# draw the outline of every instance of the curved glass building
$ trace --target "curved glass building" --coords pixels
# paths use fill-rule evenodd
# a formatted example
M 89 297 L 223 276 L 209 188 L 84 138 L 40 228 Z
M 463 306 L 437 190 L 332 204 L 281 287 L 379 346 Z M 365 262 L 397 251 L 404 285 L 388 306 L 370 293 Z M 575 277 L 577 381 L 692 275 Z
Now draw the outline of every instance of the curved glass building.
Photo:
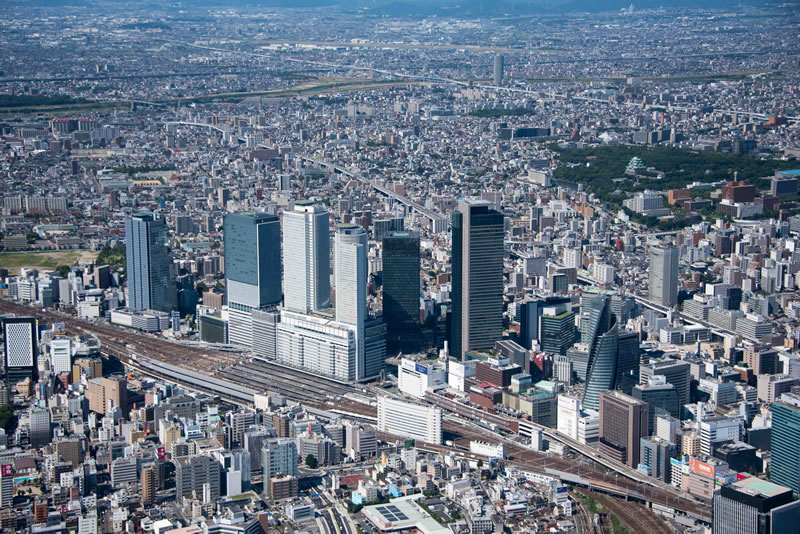
M 587 370 L 587 379 L 584 393 L 583 404 L 584 408 L 595 410 L 599 410 L 599 397 L 601 392 L 614 389 L 616 381 L 618 353 L 618 325 L 610 308 L 610 298 L 605 295 L 598 295 L 588 299 L 582 306 L 587 308 L 582 311 L 583 320 L 588 322 L 582 326 L 582 333 L 586 333 L 589 352 Z
M 606 391 L 614 389 L 616 381 L 618 346 L 618 324 L 615 323 L 607 332 L 598 337 L 590 356 L 591 361 L 584 393 L 583 404 L 584 408 L 599 410 L 599 403 L 600 393 Z

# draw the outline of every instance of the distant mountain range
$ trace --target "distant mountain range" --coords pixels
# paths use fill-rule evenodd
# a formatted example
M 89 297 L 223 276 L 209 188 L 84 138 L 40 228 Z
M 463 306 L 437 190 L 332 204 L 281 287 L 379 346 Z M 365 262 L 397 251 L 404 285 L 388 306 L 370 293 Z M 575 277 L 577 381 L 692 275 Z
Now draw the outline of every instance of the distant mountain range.
M 618 11 L 633 5 L 634 9 L 642 9 L 686 7 L 698 7 L 697 0 L 589 0 L 182 0 L 150 0 L 150 3 L 167 7 L 173 5 L 207 7 L 259 6 L 281 8 L 337 7 L 344 11 L 359 12 L 398 17 L 442 16 L 476 17 L 549 13 Z M 116 8 L 123 7 L 128 1 L 100 0 L 6 0 L 8 5 L 34 5 L 38 6 L 69 5 L 91 6 L 101 8 L 105 5 L 114 4 Z M 701 8 L 732 8 L 743 5 L 765 5 L 762 0 L 703 0 Z
M 470 16 L 492 16 L 508 14 L 529 14 L 545 12 L 591 12 L 614 11 L 625 9 L 633 5 L 634 9 L 672 8 L 677 7 L 734 8 L 739 5 L 764 5 L 763 0 L 704 0 L 701 5 L 695 0 L 599 0 L 221 0 L 190 0 L 186 3 L 198 2 L 203 3 L 257 5 L 276 7 L 327 7 L 336 6 L 349 11 L 362 11 L 394 16 L 445 15 Z

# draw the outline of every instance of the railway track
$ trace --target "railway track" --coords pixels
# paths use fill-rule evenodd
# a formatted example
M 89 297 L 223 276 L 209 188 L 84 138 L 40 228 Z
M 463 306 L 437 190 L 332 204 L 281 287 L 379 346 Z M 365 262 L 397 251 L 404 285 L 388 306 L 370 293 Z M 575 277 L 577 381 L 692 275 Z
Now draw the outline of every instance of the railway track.
M 0 300 L 0 313 L 11 313 L 22 316 L 31 316 L 41 319 L 50 324 L 63 323 L 70 334 L 90 334 L 98 339 L 103 346 L 126 346 L 126 351 L 132 351 L 146 357 L 176 365 L 183 365 L 195 371 L 210 373 L 217 367 L 230 365 L 240 360 L 239 356 L 210 349 L 202 350 L 166 340 L 151 337 L 145 334 L 127 331 L 96 323 L 85 321 L 51 311 L 47 311 L 6 300 Z
M 596 534 L 596 529 L 593 523 L 593 519 L 592 514 L 588 511 L 580 500 L 574 498 L 575 508 L 575 516 L 576 527 L 578 534 Z
M 267 381 L 265 376 L 249 369 L 237 367 L 222 370 L 217 373 L 219 377 L 237 384 L 253 387 L 287 396 L 293 400 L 324 402 L 325 396 L 310 391 L 304 386 L 293 386 L 273 380 Z
M 240 356 L 212 350 L 205 350 L 81 320 L 0 299 L 0 313 L 12 313 L 23 316 L 36 316 L 50 323 L 64 323 L 68 331 L 74 334 L 87 333 L 96 337 L 103 345 L 104 351 L 129 364 L 133 354 L 212 376 L 219 376 L 236 384 L 259 390 L 280 389 L 287 397 L 326 409 L 336 408 L 372 418 L 376 418 L 376 408 L 340 397 L 358 390 L 337 382 L 259 360 L 242 363 Z M 552 455 L 536 452 L 517 445 L 506 444 L 510 462 L 524 468 L 540 471 L 551 469 L 578 476 L 600 487 L 613 488 L 623 494 L 641 495 L 654 502 L 702 517 L 710 517 L 710 507 L 625 478 L 597 471 L 585 465 Z M 487 439 L 485 434 L 479 433 L 463 426 L 445 423 L 443 429 L 467 439 Z M 431 451 L 450 452 L 451 448 L 430 444 Z
M 586 496 L 590 496 L 605 507 L 610 513 L 616 516 L 632 532 L 654 534 L 674 534 L 673 530 L 667 523 L 663 521 L 650 510 L 640 504 L 622 500 L 590 490 L 581 490 L 576 491 Z
M 259 360 L 252 360 L 247 362 L 242 362 L 216 372 L 217 376 L 248 387 L 256 387 L 284 395 L 293 400 L 304 402 L 324 403 L 329 400 L 357 391 L 353 388 L 321 377 L 315 377 L 293 369 Z

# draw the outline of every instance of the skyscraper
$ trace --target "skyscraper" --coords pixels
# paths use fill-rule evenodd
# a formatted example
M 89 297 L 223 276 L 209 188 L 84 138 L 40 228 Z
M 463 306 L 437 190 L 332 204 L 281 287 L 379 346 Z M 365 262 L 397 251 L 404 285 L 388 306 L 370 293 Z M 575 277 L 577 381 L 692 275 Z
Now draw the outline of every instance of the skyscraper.
M 150 309 L 169 312 L 175 308 L 177 303 L 176 287 L 174 287 L 168 229 L 164 219 L 156 219 L 151 213 L 139 213 L 127 218 L 125 223 L 128 290 L 128 307 L 137 310 Z
M 2 319 L 3 328 L 6 378 L 11 385 L 28 378 L 36 382 L 37 374 L 38 339 L 36 319 L 29 317 L 6 317 Z
M 324 208 L 309 201 L 297 201 L 294 210 L 283 212 L 283 263 L 286 267 L 284 274 L 284 308 L 292 312 L 305 313 L 330 308 L 330 253 L 329 214 Z
M 335 317 L 337 322 L 355 327 L 356 339 L 356 357 L 355 366 L 357 377 L 361 379 L 364 375 L 365 334 L 364 329 L 367 312 L 366 306 L 367 278 L 367 262 L 368 244 L 366 232 L 359 226 L 347 224 L 342 224 L 337 227 L 335 246 L 335 263 L 334 267 L 336 296 L 336 306 Z
M 638 467 L 640 454 L 640 438 L 647 436 L 648 424 L 648 406 L 646 402 L 641 401 L 617 391 L 605 391 L 600 393 L 599 404 L 599 441 L 600 451 L 620 462 L 634 468 Z
M 789 488 L 796 494 L 800 493 L 800 449 L 798 445 L 800 441 L 800 395 L 784 393 L 779 400 L 772 403 L 771 457 L 770 466 L 770 480 Z
M 386 325 L 391 347 L 407 352 L 411 352 L 419 349 L 420 323 L 420 247 L 419 234 L 412 232 L 391 232 L 383 238 L 383 318 Z
M 618 353 L 618 325 L 615 318 L 610 309 L 610 300 L 607 296 L 603 295 L 592 298 L 581 306 L 588 306 L 588 314 L 582 310 L 583 321 L 588 321 L 588 325 L 582 323 L 582 333 L 588 337 L 584 340 L 588 345 L 588 354 L 587 377 L 583 401 L 584 408 L 598 410 L 601 392 L 613 389 L 616 381 Z
M 629 394 L 632 387 L 638 382 L 640 361 L 640 344 L 638 332 L 624 330 L 620 330 L 618 337 L 618 352 L 616 376 L 616 387 Z M 613 299 L 612 301 L 612 310 L 613 308 Z
M 493 71 L 493 81 L 494 85 L 498 86 L 503 83 L 504 73 L 504 56 L 499 54 L 494 56 Z
M 451 328 L 450 333 L 450 353 L 462 359 L 465 351 L 472 350 L 491 349 L 502 335 L 503 289 L 504 219 L 502 214 L 489 208 L 489 202 L 478 200 L 459 200 L 458 209 L 452 216 L 452 261 L 453 279 Z
M 280 221 L 277 216 L 264 213 L 246 212 L 226 215 L 224 220 L 225 267 L 227 299 L 229 311 L 229 342 L 249 347 L 253 345 L 253 326 L 252 311 L 280 304 L 281 295 Z
M 679 262 L 679 250 L 671 245 L 665 246 L 653 246 L 650 250 L 649 283 L 649 299 L 661 305 L 670 308 L 677 307 Z

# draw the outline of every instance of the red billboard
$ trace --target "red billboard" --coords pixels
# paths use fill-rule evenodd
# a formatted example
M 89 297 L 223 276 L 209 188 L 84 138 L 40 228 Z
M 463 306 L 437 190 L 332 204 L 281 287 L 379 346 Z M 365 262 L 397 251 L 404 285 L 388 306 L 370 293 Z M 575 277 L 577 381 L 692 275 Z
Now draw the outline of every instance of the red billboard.
M 709 464 L 699 461 L 693 458 L 690 458 L 689 463 L 690 469 L 696 473 L 709 477 L 715 477 L 715 471 L 713 467 Z

